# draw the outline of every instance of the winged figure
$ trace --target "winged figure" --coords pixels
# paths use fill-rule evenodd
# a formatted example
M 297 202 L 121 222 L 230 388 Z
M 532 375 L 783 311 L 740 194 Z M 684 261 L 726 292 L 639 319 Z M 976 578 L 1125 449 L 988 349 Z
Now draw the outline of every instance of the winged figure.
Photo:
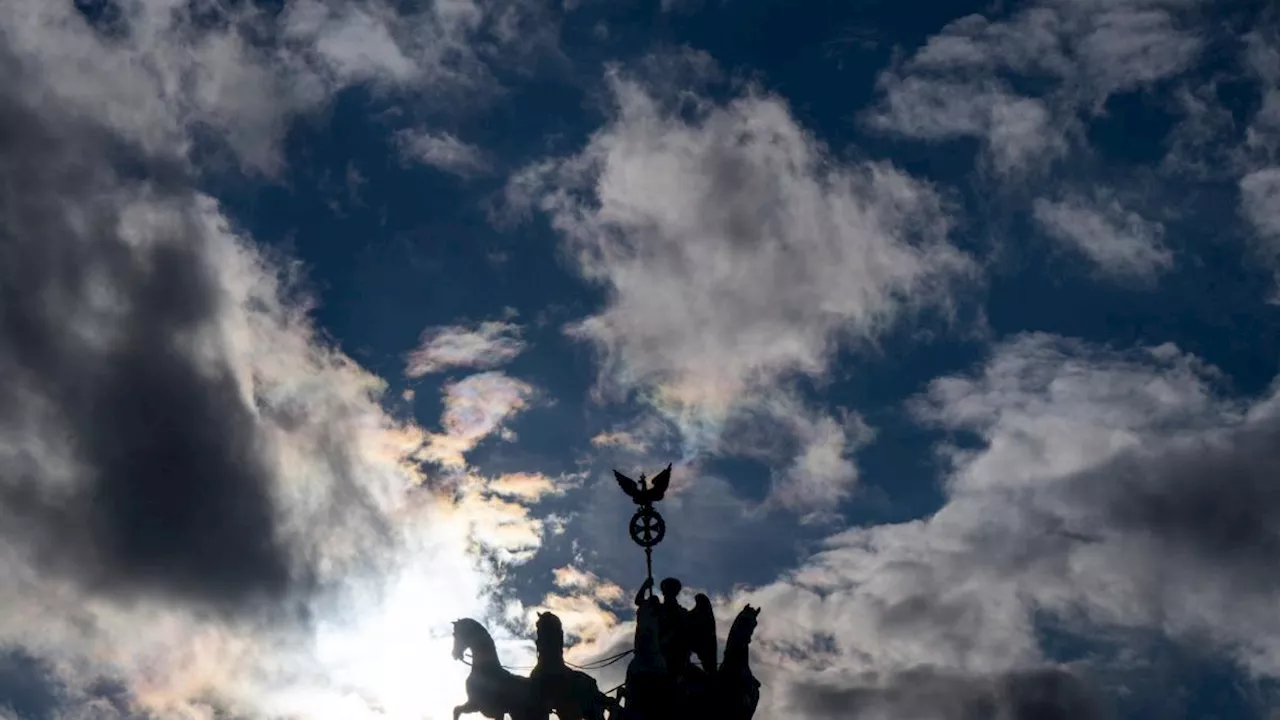
M 645 476 L 641 473 L 639 483 L 615 470 L 613 470 L 615 477 L 620 487 L 638 505 L 647 505 L 662 499 L 669 485 L 672 466 L 670 463 L 666 468 L 653 477 L 646 486 Z
M 717 656 L 718 652 L 716 630 L 716 623 L 712 606 L 709 597 L 699 592 L 695 597 L 695 606 L 688 616 L 688 631 L 691 649 L 702 667 L 709 674 L 714 674 L 717 668 Z

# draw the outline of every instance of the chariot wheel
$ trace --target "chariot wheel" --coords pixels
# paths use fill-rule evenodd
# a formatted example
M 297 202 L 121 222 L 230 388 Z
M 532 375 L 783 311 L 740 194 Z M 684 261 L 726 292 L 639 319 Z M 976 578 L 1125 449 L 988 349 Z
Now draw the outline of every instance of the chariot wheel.
M 642 507 L 632 516 L 629 527 L 630 536 L 635 543 L 645 548 L 650 548 L 658 544 L 664 538 L 666 531 L 665 522 L 659 513 L 651 507 Z

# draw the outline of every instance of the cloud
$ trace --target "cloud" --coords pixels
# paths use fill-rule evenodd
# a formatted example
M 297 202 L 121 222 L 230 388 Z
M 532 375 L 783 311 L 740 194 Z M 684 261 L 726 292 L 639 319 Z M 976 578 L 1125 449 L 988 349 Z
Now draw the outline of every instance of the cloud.
M 831 427 L 825 413 L 807 406 L 788 387 L 793 377 L 825 377 L 838 346 L 866 341 L 912 310 L 948 302 L 948 284 L 971 271 L 967 259 L 946 243 L 952 222 L 945 202 L 931 187 L 884 163 L 842 164 L 797 123 L 781 99 L 754 91 L 720 106 L 700 97 L 683 99 L 685 115 L 676 112 L 674 101 L 617 70 L 607 77 L 615 104 L 613 116 L 578 155 L 533 165 L 511 180 L 507 197 L 514 206 L 546 212 L 582 276 L 608 291 L 607 307 L 570 328 L 573 335 L 594 343 L 601 356 L 600 392 L 610 398 L 638 392 L 678 423 L 691 453 L 713 449 L 728 418 L 746 407 L 757 413 L 784 412 L 781 421 L 802 431 Z M 842 496 L 853 475 L 842 468 L 830 475 L 839 485 L 807 496 L 824 501 Z M 811 436 L 827 448 L 835 441 L 825 429 Z M 832 459 L 819 464 L 834 469 L 844 461 Z
M 1008 720 L 1099 720 L 1107 716 L 1095 689 L 1067 669 L 1051 669 L 1017 672 L 990 678 L 955 676 L 924 670 L 916 671 L 883 679 L 868 676 L 857 685 L 832 688 L 817 684 L 803 684 L 794 688 L 795 706 L 806 718 L 864 718 L 868 720 L 889 720 L 906 717 L 922 720 L 959 720 L 978 717 Z
M 562 488 L 557 487 L 555 480 L 540 473 L 519 472 L 503 474 L 489 483 L 489 489 L 496 494 L 520 499 L 528 501 L 536 501 L 544 496 L 556 494 L 563 492 Z
M 944 506 L 927 519 L 849 529 L 826 540 L 823 549 L 778 581 L 734 596 L 765 607 L 754 647 L 766 688 L 762 712 L 778 716 L 808 712 L 820 717 L 845 703 L 859 704 L 870 717 L 950 717 L 971 704 L 1023 716 L 999 699 L 1005 682 L 1043 672 L 1051 652 L 1040 632 L 1045 625 L 1086 640 L 1105 641 L 1119 636 L 1166 638 L 1226 658 L 1259 677 L 1280 677 L 1280 627 L 1271 611 L 1280 592 L 1268 563 L 1280 542 L 1275 530 L 1280 501 L 1271 478 L 1278 430 L 1274 397 L 1249 404 L 1222 394 L 1220 372 L 1170 345 L 1120 352 L 1048 335 L 1026 335 L 1001 344 L 977 373 L 936 379 L 912 407 L 918 418 L 949 433 L 940 455 L 950 468 Z M 1098 692 L 1064 676 L 1057 699 L 1037 712 L 1067 713 Z M 1124 666 L 1095 664 L 1111 685 L 1124 686 Z
M 627 431 L 613 431 L 609 432 L 602 432 L 592 437 L 591 444 L 596 447 L 617 447 L 632 453 L 641 454 L 646 451 L 646 444 L 632 433 Z
M 1194 0 L 1122 0 L 1114 2 L 1040 0 L 998 21 L 974 14 L 952 22 L 914 53 L 882 73 L 878 81 L 881 101 L 864 116 L 871 128 L 909 138 L 932 141 L 971 136 L 983 141 L 986 163 L 1001 176 L 1020 175 L 1061 157 L 1077 134 L 1080 112 L 1098 113 L 1109 97 L 1179 75 L 1190 67 L 1203 49 L 1204 39 L 1188 22 L 1199 3 Z M 1032 84 L 1046 89 L 1035 98 L 1013 88 Z
M 293 117 L 323 109 L 341 89 L 361 84 L 382 95 L 413 95 L 419 104 L 438 109 L 481 101 L 499 88 L 489 66 L 553 49 L 557 23 L 535 4 L 479 0 L 406 4 L 371 0 L 350 3 L 327 0 L 300 0 L 275 11 L 249 6 L 202 3 L 188 6 L 160 0 L 112 4 L 115 10 L 92 24 L 75 4 L 17 0 L 9 8 L 3 43 L 16 55 L 28 59 L 25 79 L 61 100 L 69 110 L 98 118 L 105 127 L 149 151 L 187 158 L 198 140 L 217 139 L 245 169 L 276 174 L 283 168 L 279 147 Z
M 1163 225 L 1148 220 L 1121 205 L 1118 201 L 1099 193 L 1092 199 L 1070 193 L 1057 200 L 1038 198 L 1033 204 L 1033 217 L 1050 237 L 1083 254 L 1105 274 L 1124 279 L 1150 281 L 1173 265 L 1173 255 L 1162 243 Z
M 483 152 L 474 145 L 466 143 L 449 133 L 434 133 L 427 131 L 403 130 L 396 136 L 403 156 L 460 176 L 465 178 L 488 171 L 489 165 Z
M 563 622 L 571 655 L 585 660 L 601 649 L 601 641 L 611 637 L 619 622 L 617 616 L 606 608 L 630 601 L 621 587 L 580 568 L 571 565 L 554 569 L 554 582 L 560 592 L 548 593 L 537 607 L 531 608 L 526 615 L 529 629 L 534 630 L 537 612 L 554 612 Z
M 1253 150 L 1263 156 L 1275 160 L 1275 153 L 1280 147 L 1280 26 L 1273 17 L 1263 19 L 1254 30 L 1245 36 L 1244 63 L 1249 72 L 1261 85 L 1261 102 L 1254 114 L 1247 129 L 1246 144 Z
M 466 468 L 464 454 L 472 449 L 481 441 L 495 432 L 503 430 L 503 423 L 510 417 L 526 408 L 534 394 L 534 387 L 496 371 L 488 371 L 446 384 L 444 390 L 443 433 L 429 435 L 427 444 L 421 451 L 421 458 L 449 468 Z
M 473 328 L 458 325 L 429 328 L 422 333 L 419 347 L 407 356 L 405 375 L 414 378 L 459 367 L 490 369 L 507 363 L 526 349 L 527 345 L 520 337 L 521 329 L 518 325 L 503 321 L 486 321 Z
M 936 141 L 967 137 L 979 137 L 985 140 L 990 163 L 1001 174 L 1013 174 L 1060 155 L 1067 146 L 1066 128 L 1055 125 L 1054 114 L 1041 100 L 1017 96 L 996 81 L 956 82 L 886 74 L 879 81 L 885 95 L 882 103 L 866 120 L 872 128 L 916 139 Z
M 1251 224 L 1261 240 L 1265 254 L 1273 259 L 1280 254 L 1280 197 L 1280 166 L 1254 171 L 1240 180 L 1240 189 L 1243 214 Z
M 235 231 L 217 202 L 194 189 L 196 142 L 222 142 L 246 168 L 279 170 L 279 142 L 293 117 L 323 103 L 344 82 L 422 84 L 421 55 L 361 43 L 380 36 L 377 2 L 317 11 L 318 3 L 291 3 L 289 13 L 319 12 L 319 21 L 249 12 L 224 16 L 207 4 L 125 3 L 118 16 L 88 23 L 73 4 L 14 2 L 0 37 L 0 64 L 9 80 L 0 91 L 0 184 L 10 188 L 0 199 L 0 369 L 0 576 L 0 673 L 32 695 L 4 686 L 4 702 L 70 717 L 354 716 L 366 697 L 399 716 L 445 716 L 445 698 L 421 695 L 419 672 L 460 684 L 465 671 L 448 659 L 448 622 L 461 616 L 485 617 L 495 581 L 470 536 L 478 521 L 506 548 L 529 545 L 519 506 L 488 505 L 463 513 L 449 483 L 425 475 L 418 455 L 441 441 L 383 408 L 385 384 L 324 340 L 311 323 L 312 300 L 289 270 L 293 265 Z M 496 375 L 457 382 L 445 426 L 459 456 L 524 402 L 523 385 Z

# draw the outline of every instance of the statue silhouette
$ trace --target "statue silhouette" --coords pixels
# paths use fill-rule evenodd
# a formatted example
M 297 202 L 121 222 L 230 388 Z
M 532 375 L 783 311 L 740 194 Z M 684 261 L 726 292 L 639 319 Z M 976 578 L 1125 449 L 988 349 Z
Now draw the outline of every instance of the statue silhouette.
M 623 491 L 638 505 L 649 505 L 662 499 L 670 484 L 672 465 L 669 464 L 665 469 L 661 471 L 646 485 L 645 477 L 642 473 L 638 482 L 614 470 L 615 478 Z
M 539 716 L 532 700 L 532 685 L 529 679 L 512 674 L 501 665 L 491 635 L 478 621 L 467 618 L 453 622 L 453 645 L 452 654 L 455 660 L 462 660 L 465 652 L 470 650 L 472 656 L 471 671 L 466 681 L 467 702 L 454 708 L 453 719 L 457 720 L 461 715 L 478 712 L 493 720 L 502 720 L 508 714 L 515 720 L 546 720 L 546 714 Z
M 538 614 L 536 642 L 538 660 L 530 676 L 533 703 L 538 709 L 541 717 L 546 717 L 546 713 L 554 711 L 560 720 L 605 720 L 606 712 L 614 702 L 599 690 L 597 681 L 585 673 L 568 668 L 563 658 L 564 644 L 564 633 L 561 621 L 555 614 L 548 612 Z
M 660 586 L 662 598 L 659 626 L 662 650 L 669 671 L 678 677 L 684 674 L 689 664 L 690 647 L 688 635 L 689 611 L 680 605 L 678 597 L 682 589 L 682 585 L 678 579 L 669 577 L 661 581 Z
M 669 718 L 673 709 L 674 689 L 673 676 L 669 673 L 661 645 L 660 626 L 662 609 L 660 601 L 651 593 L 653 580 L 649 579 L 641 588 L 636 597 L 637 615 L 634 645 L 634 654 L 627 668 L 624 692 L 625 710 L 623 717 L 629 720 L 646 720 L 650 718 Z
M 733 622 L 726 641 L 724 658 L 716 677 L 717 695 L 720 699 L 722 711 L 718 716 L 726 720 L 751 720 L 759 701 L 761 684 L 749 670 L 749 645 L 758 622 L 760 609 L 747 604 Z
M 695 606 L 688 615 L 687 630 L 688 642 L 693 654 L 697 657 L 702 670 L 710 676 L 714 676 L 717 670 L 717 653 L 718 648 L 716 623 L 713 609 L 710 599 L 705 594 L 699 593 L 695 597 Z

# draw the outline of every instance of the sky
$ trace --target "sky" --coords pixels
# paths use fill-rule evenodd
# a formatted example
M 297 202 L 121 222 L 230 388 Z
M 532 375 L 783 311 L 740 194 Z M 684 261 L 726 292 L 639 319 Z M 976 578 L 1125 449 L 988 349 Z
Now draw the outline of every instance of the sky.
M 0 584 L 0 718 L 7 720 L 443 720 L 465 697 L 466 666 L 450 658 L 452 620 L 472 616 L 494 633 L 504 664 L 527 671 L 537 611 L 560 614 L 577 664 L 627 647 L 645 558 L 625 535 L 632 508 L 611 477 L 675 467 L 653 569 L 713 598 L 722 631 L 744 603 L 762 607 L 751 664 L 764 685 L 758 720 L 1234 719 L 1280 717 L 1280 454 L 1280 8 L 1264 0 L 933 0 L 0 0 Z M 622 682 L 621 663 L 594 673 L 604 689 Z

